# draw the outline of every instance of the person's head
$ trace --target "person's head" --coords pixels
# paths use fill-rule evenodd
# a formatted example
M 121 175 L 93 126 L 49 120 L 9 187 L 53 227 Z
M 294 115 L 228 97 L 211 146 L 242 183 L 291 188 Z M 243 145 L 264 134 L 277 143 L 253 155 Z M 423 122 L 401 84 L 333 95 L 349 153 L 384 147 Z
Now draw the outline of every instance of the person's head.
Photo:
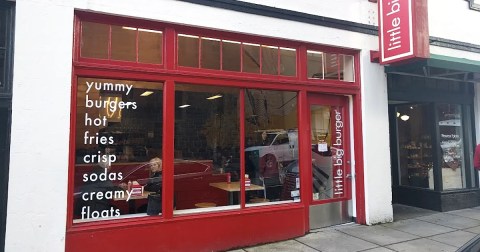
M 150 172 L 154 173 L 157 172 L 161 172 L 162 170 L 162 160 L 160 158 L 156 157 L 149 161 L 149 168 Z

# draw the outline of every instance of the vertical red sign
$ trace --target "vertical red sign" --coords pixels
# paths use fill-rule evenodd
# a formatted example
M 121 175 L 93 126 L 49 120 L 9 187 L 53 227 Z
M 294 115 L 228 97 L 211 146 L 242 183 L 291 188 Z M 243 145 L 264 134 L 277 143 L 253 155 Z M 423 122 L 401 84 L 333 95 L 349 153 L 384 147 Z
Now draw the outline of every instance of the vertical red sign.
M 412 0 L 379 0 L 378 4 L 379 8 L 379 27 L 380 49 L 380 64 L 387 64 L 403 60 L 414 57 L 413 18 Z

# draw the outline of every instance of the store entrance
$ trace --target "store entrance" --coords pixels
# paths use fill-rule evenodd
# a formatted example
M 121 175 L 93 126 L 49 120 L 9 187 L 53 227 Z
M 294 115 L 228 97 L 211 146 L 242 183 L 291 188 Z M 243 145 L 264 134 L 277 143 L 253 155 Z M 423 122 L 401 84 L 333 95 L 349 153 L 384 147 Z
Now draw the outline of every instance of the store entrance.
M 348 98 L 343 96 L 322 95 L 312 94 L 308 96 L 309 105 L 310 136 L 311 134 L 310 146 L 311 150 L 310 155 L 312 161 L 311 170 L 308 174 L 311 174 L 311 193 L 309 197 L 309 221 L 310 229 L 318 228 L 346 223 L 352 221 L 352 215 L 351 192 L 351 187 L 350 159 Z

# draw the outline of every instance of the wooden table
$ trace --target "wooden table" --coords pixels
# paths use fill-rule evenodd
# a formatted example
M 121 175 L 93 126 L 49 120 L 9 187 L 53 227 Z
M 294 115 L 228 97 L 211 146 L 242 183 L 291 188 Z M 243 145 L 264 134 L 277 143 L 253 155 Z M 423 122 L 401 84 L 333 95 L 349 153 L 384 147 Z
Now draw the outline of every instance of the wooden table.
M 239 192 L 240 190 L 240 182 L 217 182 L 215 183 L 211 183 L 208 185 L 230 192 Z M 264 187 L 259 185 L 251 184 L 250 186 L 246 186 L 245 189 L 246 191 L 263 190 L 264 190 Z
M 229 192 L 229 197 L 230 205 L 233 205 L 233 193 L 235 192 L 239 192 L 240 190 L 240 182 L 217 182 L 215 183 L 210 183 L 209 185 L 216 188 Z M 265 190 L 264 189 L 264 187 L 258 185 L 252 184 L 249 186 L 245 186 L 245 191 Z

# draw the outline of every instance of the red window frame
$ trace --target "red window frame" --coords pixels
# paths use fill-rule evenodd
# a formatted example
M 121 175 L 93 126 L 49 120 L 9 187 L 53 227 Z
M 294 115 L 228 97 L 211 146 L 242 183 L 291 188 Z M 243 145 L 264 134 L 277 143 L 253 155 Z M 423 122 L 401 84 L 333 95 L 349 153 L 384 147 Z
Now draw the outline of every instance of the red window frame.
M 353 112 L 356 125 L 354 133 L 357 185 L 357 220 L 363 224 L 365 220 L 363 196 L 363 156 L 361 146 L 361 112 L 359 51 L 351 49 L 339 48 L 303 42 L 292 41 L 199 28 L 128 18 L 110 16 L 94 13 L 76 11 L 74 26 L 73 69 L 72 75 L 71 114 L 76 115 L 77 78 L 81 77 L 100 78 L 110 78 L 149 81 L 164 83 L 163 130 L 163 146 L 174 146 L 174 111 L 175 83 L 184 83 L 204 85 L 217 85 L 240 88 L 240 148 L 244 147 L 244 90 L 248 88 L 293 91 L 298 92 L 297 109 L 298 123 L 299 129 L 305 127 L 307 99 L 307 92 L 330 93 L 340 95 L 353 95 Z M 293 48 L 297 51 L 296 77 L 286 76 L 212 70 L 177 66 L 177 37 L 178 33 L 187 34 L 197 34 L 202 36 L 242 42 Z M 111 60 L 89 59 L 80 57 L 80 47 L 81 21 L 99 22 L 104 24 L 129 26 L 163 31 L 163 57 L 162 64 L 153 67 L 149 64 Z M 173 169 L 164 169 L 163 193 L 162 202 L 164 207 L 161 217 L 145 217 L 96 221 L 73 225 L 73 182 L 75 159 L 75 139 L 76 129 L 75 124 L 76 116 L 71 116 L 68 192 L 67 207 L 67 231 L 72 232 L 97 229 L 101 227 L 109 228 L 127 225 L 140 225 L 151 223 L 169 222 L 175 219 L 229 215 L 234 211 L 239 211 L 243 213 L 267 211 L 274 209 L 287 209 L 303 207 L 309 202 L 308 197 L 304 192 L 305 187 L 310 185 L 302 185 L 301 203 L 288 203 L 284 204 L 253 207 L 245 207 L 244 168 L 244 153 L 240 152 L 241 168 L 241 198 L 239 210 L 232 210 L 173 216 L 173 202 L 168 195 L 173 195 Z M 354 82 L 349 82 L 334 80 L 307 79 L 306 55 L 307 49 L 354 56 Z M 164 148 L 162 155 L 165 166 L 173 164 L 174 154 L 172 149 Z M 301 172 L 301 180 L 305 181 L 307 174 Z M 305 141 L 305 137 L 299 135 L 299 141 Z M 300 158 L 305 158 L 304 154 L 299 153 Z

